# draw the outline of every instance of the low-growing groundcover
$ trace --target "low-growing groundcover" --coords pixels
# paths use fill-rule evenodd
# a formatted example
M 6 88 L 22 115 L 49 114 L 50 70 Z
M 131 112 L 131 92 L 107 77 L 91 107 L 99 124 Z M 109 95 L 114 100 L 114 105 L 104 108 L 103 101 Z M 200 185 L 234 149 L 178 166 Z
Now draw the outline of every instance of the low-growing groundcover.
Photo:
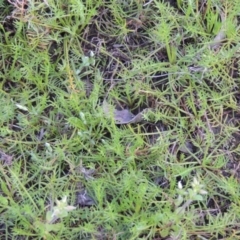
M 168 239 L 240 239 L 240 150 L 239 146 L 240 98 L 239 89 L 240 79 L 239 70 L 240 48 L 240 5 L 238 0 L 154 0 L 68 0 L 0 0 L 0 112 L 0 172 L 1 176 L 0 213 L 0 239 L 7 239 Z

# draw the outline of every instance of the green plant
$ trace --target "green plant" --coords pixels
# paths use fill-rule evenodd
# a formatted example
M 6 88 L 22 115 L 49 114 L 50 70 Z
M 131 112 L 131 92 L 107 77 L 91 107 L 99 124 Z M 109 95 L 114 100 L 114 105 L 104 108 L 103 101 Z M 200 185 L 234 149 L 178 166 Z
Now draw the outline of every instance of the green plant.
M 1 1 L 0 6 L 0 100 L 2 104 L 0 111 L 0 234 L 3 239 L 151 239 L 237 239 L 239 235 L 239 148 L 239 31 L 239 1 L 196 1 L 185 0 L 171 1 L 98 1 L 92 0 L 52 1 L 18 1 Z M 125 117 L 120 114 L 128 114 L 128 121 L 119 121 Z

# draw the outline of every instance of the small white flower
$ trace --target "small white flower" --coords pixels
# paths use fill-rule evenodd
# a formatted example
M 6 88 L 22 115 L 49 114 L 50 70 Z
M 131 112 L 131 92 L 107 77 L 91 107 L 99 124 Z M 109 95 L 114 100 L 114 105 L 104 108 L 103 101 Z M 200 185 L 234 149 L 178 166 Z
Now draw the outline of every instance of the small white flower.
M 73 206 L 68 206 L 67 203 L 67 196 L 64 196 L 61 201 L 56 200 L 57 206 L 56 205 L 55 209 L 62 210 L 72 211 L 73 210 L 77 208 Z
M 194 192 L 197 193 L 203 194 L 207 194 L 207 190 L 206 192 L 203 188 L 205 187 L 203 186 L 205 185 L 201 184 L 200 183 L 196 177 L 194 177 L 193 180 L 192 185 L 191 183 Z
M 178 181 L 178 188 L 181 189 L 183 188 L 181 181 Z
M 61 201 L 57 200 L 56 201 L 56 205 L 53 209 L 53 211 L 51 215 L 51 220 L 55 220 L 59 218 L 65 217 L 69 214 L 67 213 L 76 209 L 76 207 L 75 206 L 67 205 L 67 196 L 64 196 Z
M 89 57 L 94 57 L 94 52 L 92 51 L 90 51 L 89 55 L 91 56 Z
M 66 205 L 65 210 L 69 211 L 68 212 L 76 209 L 76 207 L 72 206 L 67 206 Z
M 87 123 L 85 118 L 85 114 L 82 112 L 79 113 L 81 120 L 82 118 L 83 123 L 86 124 Z
M 52 153 L 53 151 L 52 147 L 51 146 L 47 141 L 45 144 L 45 146 L 47 150 L 47 152 Z
M 208 192 L 204 190 L 200 190 L 199 193 L 203 195 L 209 194 L 208 193 Z
M 28 108 L 24 106 L 17 103 L 15 104 L 18 109 L 19 107 L 19 109 L 24 111 L 28 111 Z

